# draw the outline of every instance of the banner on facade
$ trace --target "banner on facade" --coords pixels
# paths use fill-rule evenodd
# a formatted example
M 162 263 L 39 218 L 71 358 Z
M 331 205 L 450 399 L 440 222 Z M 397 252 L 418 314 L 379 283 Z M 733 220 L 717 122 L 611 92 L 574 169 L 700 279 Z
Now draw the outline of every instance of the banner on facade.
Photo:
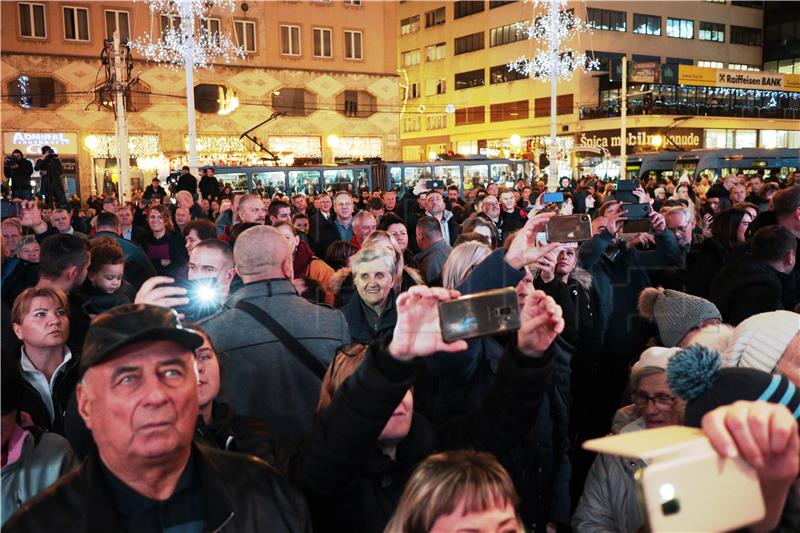
M 644 147 L 651 150 L 658 149 L 662 150 L 676 147 L 672 143 L 684 149 L 689 150 L 703 147 L 703 128 L 672 128 L 665 136 L 660 128 L 635 128 L 627 130 L 627 154 L 642 152 Z M 582 146 L 607 149 L 612 155 L 619 155 L 621 142 L 619 129 L 605 130 L 583 132 L 577 135 L 576 144 Z M 671 144 L 664 136 L 673 141 Z M 662 138 L 656 138 L 657 134 Z
M 660 63 L 652 61 L 654 62 L 645 62 L 633 63 L 630 73 L 629 80 L 630 82 L 639 83 L 659 83 Z
M 30 132 L 17 131 L 13 132 L 3 132 L 4 151 L 9 155 L 13 150 L 18 149 L 26 156 L 41 156 L 41 146 L 50 146 L 57 154 L 78 154 L 78 145 L 77 134 L 73 133 L 51 132 Z
M 717 69 L 684 65 L 679 65 L 678 80 L 680 85 L 688 85 L 740 89 L 749 89 L 775 91 L 800 92 L 800 74 L 781 74 L 779 73 Z

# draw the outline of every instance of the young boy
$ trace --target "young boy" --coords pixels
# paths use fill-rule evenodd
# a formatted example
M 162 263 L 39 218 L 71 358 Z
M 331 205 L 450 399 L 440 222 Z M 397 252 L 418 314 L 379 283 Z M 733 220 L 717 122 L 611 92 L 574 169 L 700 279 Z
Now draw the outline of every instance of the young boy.
M 91 259 L 86 281 L 84 285 L 85 302 L 83 306 L 88 315 L 95 315 L 114 307 L 132 302 L 135 296 L 135 292 L 130 284 L 123 279 L 125 263 L 125 257 L 120 245 L 111 237 L 102 237 L 92 241 L 90 248 Z

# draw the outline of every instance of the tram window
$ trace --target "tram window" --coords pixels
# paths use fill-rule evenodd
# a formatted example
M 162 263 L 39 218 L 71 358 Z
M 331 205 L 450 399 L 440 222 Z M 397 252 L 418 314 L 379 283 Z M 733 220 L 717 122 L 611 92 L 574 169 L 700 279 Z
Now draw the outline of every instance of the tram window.
M 242 173 L 223 173 L 215 175 L 222 189 L 226 186 L 230 186 L 233 191 L 237 192 L 248 191 L 247 175 Z
M 266 194 L 271 197 L 278 192 L 285 194 L 285 172 L 259 172 L 253 174 L 253 191 L 262 194 Z
M 417 182 L 421 180 L 427 180 L 432 179 L 431 167 L 406 167 L 404 170 L 404 176 L 405 188 L 409 190 L 413 189 Z
M 460 171 L 460 167 L 456 166 L 438 166 L 434 168 L 434 179 L 445 181 L 446 186 L 448 187 L 452 185 L 460 186 L 461 176 Z
M 312 195 L 318 194 L 320 190 L 319 180 L 320 176 L 319 171 L 289 171 L 289 192 L 293 195 L 297 194 Z
M 323 171 L 325 185 L 325 189 L 330 191 L 347 190 L 354 193 L 354 174 L 352 169 L 332 169 Z
M 491 164 L 491 180 L 498 183 L 501 186 L 510 188 L 514 186 L 516 180 L 513 167 L 511 164 Z
M 354 169 L 356 180 L 356 185 L 358 189 L 365 188 L 372 190 L 372 188 L 370 185 L 367 170 L 362 168 Z
M 390 188 L 398 192 L 402 191 L 403 186 L 402 179 L 402 167 L 390 167 L 389 170 L 390 182 L 389 184 Z
M 481 187 L 487 187 L 489 180 L 488 165 L 464 165 L 464 190 L 468 190 Z

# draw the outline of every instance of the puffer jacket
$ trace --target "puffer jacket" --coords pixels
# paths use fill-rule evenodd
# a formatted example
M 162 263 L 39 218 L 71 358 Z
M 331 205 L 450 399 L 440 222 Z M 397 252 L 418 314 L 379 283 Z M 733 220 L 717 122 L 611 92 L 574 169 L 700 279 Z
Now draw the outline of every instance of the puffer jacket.
M 635 533 L 643 524 L 643 519 L 638 505 L 636 484 L 634 475 L 637 470 L 646 466 L 645 462 L 611 455 L 599 454 L 591 468 L 584 487 L 584 491 L 576 509 L 572 522 L 573 530 L 577 533 Z M 623 428 L 621 434 L 645 429 L 644 418 L 638 418 Z
M 22 439 L 22 448 L 18 460 L 2 467 L 2 507 L 0 507 L 0 524 L 2 524 L 28 500 L 55 482 L 64 474 L 76 466 L 75 458 L 66 439 L 54 433 L 44 433 L 36 427 L 24 429 L 17 426 L 12 434 L 12 440 L 17 436 Z
M 195 463 L 195 474 L 200 482 L 206 531 L 225 533 L 264 532 L 311 532 L 311 526 L 306 502 L 298 491 L 290 486 L 274 469 L 262 461 L 239 454 L 232 454 L 193 444 L 193 459 Z M 101 460 L 94 450 L 81 466 L 63 477 L 48 490 L 33 498 L 5 524 L 4 531 L 13 532 L 107 533 L 122 532 L 106 477 L 102 471 Z

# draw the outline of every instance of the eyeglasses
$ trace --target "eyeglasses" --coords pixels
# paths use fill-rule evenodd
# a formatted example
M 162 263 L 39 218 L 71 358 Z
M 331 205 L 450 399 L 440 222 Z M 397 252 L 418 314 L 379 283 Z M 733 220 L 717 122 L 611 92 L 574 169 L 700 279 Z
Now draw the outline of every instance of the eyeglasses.
M 657 408 L 664 409 L 672 408 L 676 397 L 665 394 L 657 394 L 653 396 L 638 392 L 632 393 L 632 402 L 638 407 L 642 409 L 646 408 L 651 401 L 652 401 Z

